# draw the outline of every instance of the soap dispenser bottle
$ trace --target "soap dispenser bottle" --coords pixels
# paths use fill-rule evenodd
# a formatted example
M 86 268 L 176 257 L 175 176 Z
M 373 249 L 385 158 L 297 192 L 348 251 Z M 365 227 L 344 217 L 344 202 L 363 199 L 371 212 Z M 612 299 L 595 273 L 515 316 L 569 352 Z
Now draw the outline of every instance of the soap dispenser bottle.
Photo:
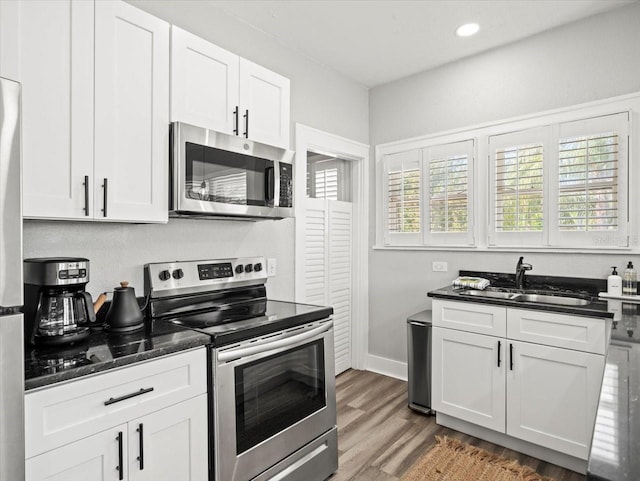
M 612 296 L 621 296 L 623 292 L 622 285 L 622 278 L 619 276 L 615 266 L 614 265 L 611 275 L 608 276 L 607 281 L 607 293 Z
M 623 285 L 623 295 L 628 296 L 633 296 L 637 295 L 637 274 L 635 270 L 631 261 L 629 261 L 627 267 L 624 272 L 622 287 Z

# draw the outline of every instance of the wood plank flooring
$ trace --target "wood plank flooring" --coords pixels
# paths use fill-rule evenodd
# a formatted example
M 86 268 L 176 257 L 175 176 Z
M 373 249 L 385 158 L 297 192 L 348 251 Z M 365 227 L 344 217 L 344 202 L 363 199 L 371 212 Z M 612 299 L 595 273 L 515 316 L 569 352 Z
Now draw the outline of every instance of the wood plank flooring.
M 336 385 L 338 428 L 339 469 L 329 481 L 397 481 L 425 453 L 435 444 L 435 435 L 446 435 L 511 459 L 517 459 L 521 464 L 533 467 L 540 474 L 551 477 L 558 481 L 584 481 L 585 477 L 576 473 L 482 440 L 436 425 L 435 417 L 418 414 L 407 407 L 407 391 L 406 382 L 367 371 L 348 370 L 337 377 Z

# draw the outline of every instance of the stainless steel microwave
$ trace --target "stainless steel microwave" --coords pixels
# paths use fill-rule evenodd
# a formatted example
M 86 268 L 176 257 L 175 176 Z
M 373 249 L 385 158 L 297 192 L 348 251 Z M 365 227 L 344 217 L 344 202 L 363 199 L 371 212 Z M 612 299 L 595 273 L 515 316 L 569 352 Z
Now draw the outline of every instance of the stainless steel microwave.
M 171 126 L 169 209 L 171 216 L 244 218 L 251 219 L 278 219 L 293 216 L 293 151 L 255 142 L 247 139 L 194 126 L 180 122 L 173 122 Z

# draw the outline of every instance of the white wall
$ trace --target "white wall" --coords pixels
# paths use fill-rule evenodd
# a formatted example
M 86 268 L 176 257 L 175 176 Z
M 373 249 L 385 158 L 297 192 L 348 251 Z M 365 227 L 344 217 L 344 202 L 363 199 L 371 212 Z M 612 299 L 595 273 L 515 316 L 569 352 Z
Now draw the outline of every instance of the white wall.
M 537 35 L 510 45 L 370 90 L 370 144 L 374 145 L 534 113 L 628 93 L 640 91 L 640 3 Z M 460 269 L 514 272 L 519 253 L 485 253 L 438 251 L 397 251 L 371 250 L 370 255 L 370 300 L 369 353 L 400 362 L 406 362 L 406 316 L 432 305 L 426 294 L 430 290 L 449 284 Z M 610 271 L 609 266 L 623 266 L 630 258 L 640 265 L 640 259 L 624 255 L 597 255 L 524 253 L 526 260 L 534 265 L 533 274 L 604 278 Z M 431 261 L 448 260 L 448 273 L 431 273 Z M 371 212 L 370 245 L 375 242 L 375 212 Z M 373 191 L 370 205 L 375 205 Z
M 112 289 L 122 280 L 129 280 L 140 296 L 143 292 L 143 263 L 184 259 L 215 258 L 249 255 L 260 255 L 277 258 L 279 274 L 268 282 L 268 294 L 273 298 L 292 300 L 294 296 L 294 220 L 246 222 L 171 219 L 167 225 L 145 225 L 25 221 L 24 240 L 24 257 L 61 256 L 82 256 L 91 260 L 91 280 L 87 289 L 93 294 Z M 131 1 L 134 5 L 209 40 L 226 49 L 288 77 L 291 81 L 291 113 L 293 146 L 293 125 L 298 122 L 368 144 L 368 93 L 366 89 L 280 44 L 270 37 L 247 26 L 199 1 Z

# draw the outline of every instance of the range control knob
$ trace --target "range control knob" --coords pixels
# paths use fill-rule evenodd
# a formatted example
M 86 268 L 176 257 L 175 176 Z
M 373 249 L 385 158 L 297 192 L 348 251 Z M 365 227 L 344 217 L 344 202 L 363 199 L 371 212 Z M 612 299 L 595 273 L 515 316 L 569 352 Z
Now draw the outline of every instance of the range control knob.
M 253 265 L 251 264 L 247 264 L 245 267 L 245 271 L 248 273 L 252 272 L 253 270 Z
M 170 274 L 169 270 L 164 270 L 159 273 L 159 279 L 163 281 L 166 281 L 170 279 L 171 277 L 171 272 Z
M 244 272 L 244 266 L 240 264 L 235 267 L 235 272 L 238 274 L 240 274 Z
M 253 267 L 255 272 L 260 272 L 262 269 L 262 264 L 260 263 L 256 263 Z
M 174 279 L 178 280 L 184 277 L 184 273 L 182 269 L 177 269 L 173 271 L 172 275 Z

